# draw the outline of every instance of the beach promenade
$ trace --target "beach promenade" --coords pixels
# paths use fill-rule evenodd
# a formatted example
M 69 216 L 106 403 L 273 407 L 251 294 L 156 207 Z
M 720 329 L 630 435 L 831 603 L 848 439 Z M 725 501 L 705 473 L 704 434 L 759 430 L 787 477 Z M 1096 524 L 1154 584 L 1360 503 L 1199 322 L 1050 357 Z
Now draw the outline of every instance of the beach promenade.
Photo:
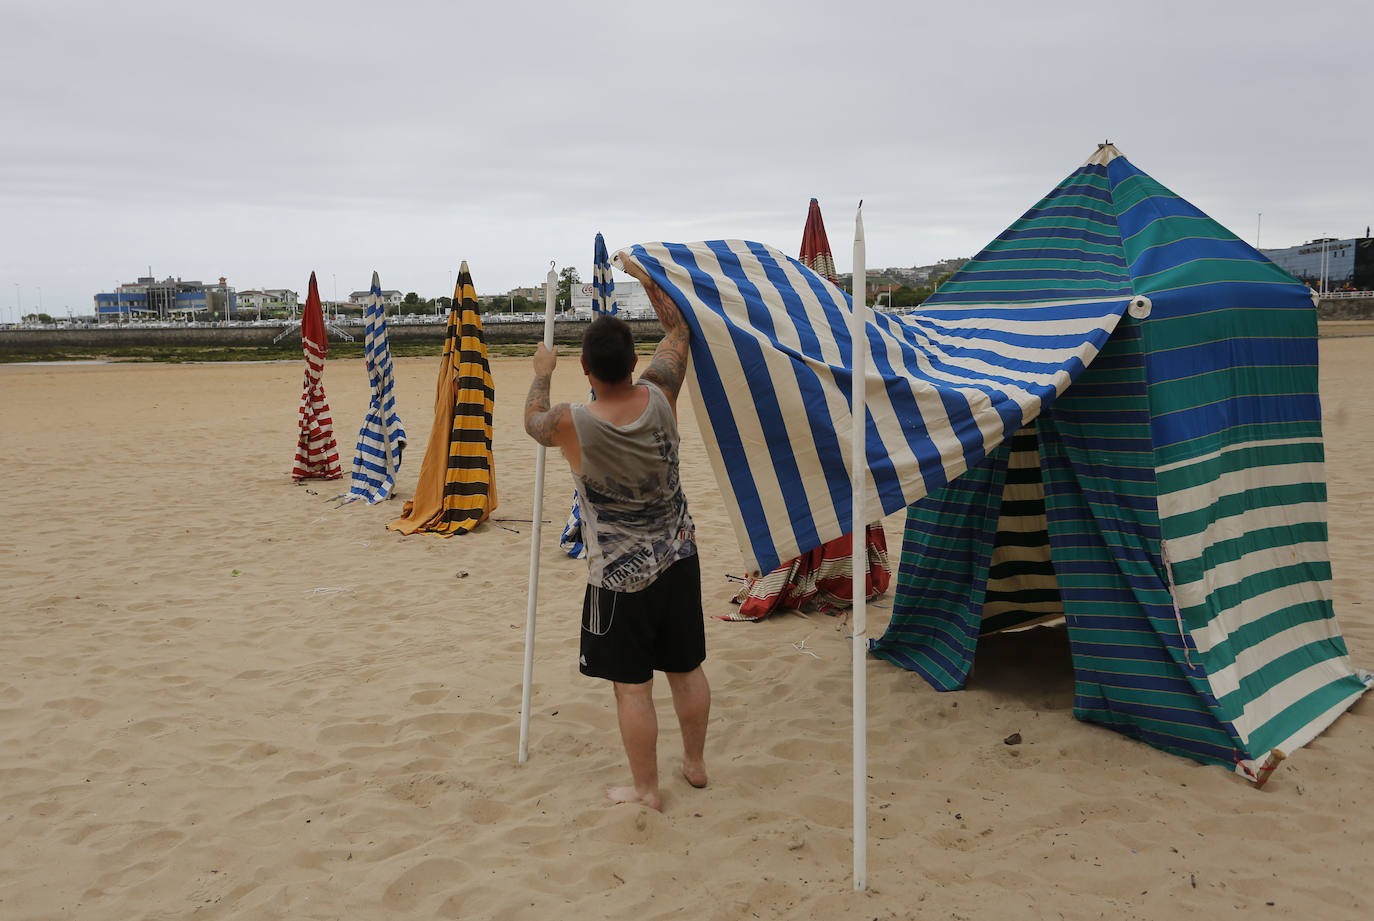
M 1374 702 L 1368 696 L 1280 767 L 1263 791 L 1221 768 L 1199 765 L 1072 718 L 1073 684 L 1063 628 L 1042 628 L 988 640 L 966 691 L 940 695 L 915 674 L 869 660 L 869 892 L 850 891 L 850 649 L 841 622 L 823 615 L 782 614 L 754 624 L 707 620 L 708 670 L 714 692 L 706 790 L 676 778 L 676 722 L 660 694 L 664 813 L 605 803 L 603 786 L 625 781 L 610 689 L 577 673 L 578 605 L 587 570 L 555 547 L 573 490 L 556 456 L 549 459 L 529 763 L 516 765 L 534 449 L 521 424 L 529 360 L 495 358 L 497 512 L 474 533 L 449 539 L 384 531 L 413 491 L 432 415 L 437 357 L 396 360 L 397 401 L 411 439 L 392 503 L 337 507 L 347 481 L 291 483 L 302 363 L 0 365 L 0 427 L 12 479 L 0 541 L 0 662 L 0 918 L 10 921 L 145 919 L 865 919 L 1278 919 L 1344 921 L 1369 915 L 1374 848 Z M 1374 364 L 1366 326 L 1320 343 L 1335 608 L 1357 666 L 1374 667 L 1374 491 L 1366 472 L 1374 443 Z M 684 487 L 698 528 L 707 616 L 729 611 L 740 559 L 687 397 L 682 415 Z M 323 380 L 346 463 L 367 404 L 367 378 L 357 358 L 328 361 Z M 554 400 L 584 400 L 587 386 L 567 348 L 554 378 Z M 869 605 L 871 635 L 886 626 L 890 594 Z M 895 557 L 903 524 L 900 514 L 885 522 Z

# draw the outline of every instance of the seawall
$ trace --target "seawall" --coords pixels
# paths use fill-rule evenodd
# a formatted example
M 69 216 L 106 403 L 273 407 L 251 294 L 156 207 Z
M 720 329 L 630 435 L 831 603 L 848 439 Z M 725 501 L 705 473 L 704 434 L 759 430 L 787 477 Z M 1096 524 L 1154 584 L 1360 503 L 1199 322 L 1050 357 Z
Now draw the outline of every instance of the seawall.
M 98 352 L 103 349 L 214 347 L 221 348 L 259 348 L 272 351 L 299 347 L 299 334 L 294 330 L 274 346 L 273 341 L 283 331 L 280 326 L 151 328 L 137 324 L 111 325 L 68 328 L 0 329 L 0 352 Z M 543 324 L 538 322 L 523 323 L 490 323 L 483 328 L 487 344 L 532 344 L 543 340 Z M 442 343 L 446 334 L 446 325 L 392 325 L 387 328 L 391 343 Z M 554 324 L 555 343 L 562 345 L 578 345 L 590 320 L 560 320 Z M 657 341 L 664 332 L 657 320 L 629 320 L 638 341 Z M 364 331 L 362 325 L 340 327 L 358 342 L 363 340 Z M 331 341 L 338 342 L 338 337 L 331 332 Z

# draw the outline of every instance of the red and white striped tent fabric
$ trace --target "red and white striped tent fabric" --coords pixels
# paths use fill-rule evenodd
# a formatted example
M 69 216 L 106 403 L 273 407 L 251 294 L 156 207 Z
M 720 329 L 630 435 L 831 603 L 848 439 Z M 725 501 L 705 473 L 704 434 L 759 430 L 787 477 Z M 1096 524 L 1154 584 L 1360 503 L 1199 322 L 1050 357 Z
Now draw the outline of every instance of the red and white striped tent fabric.
M 775 610 L 811 607 L 830 612 L 847 608 L 852 604 L 852 535 L 843 535 L 784 563 L 768 573 L 748 578 L 734 600 L 740 607 L 722 619 L 758 621 Z M 835 266 L 817 199 L 811 198 L 799 258 L 801 263 L 834 284 L 838 284 Z M 886 591 L 890 581 L 890 567 L 882 524 L 868 526 L 866 535 L 867 569 L 865 576 L 865 596 L 871 598 Z
M 316 479 L 337 479 L 343 475 L 330 410 L 322 386 L 322 374 L 328 349 L 328 343 L 316 278 L 312 271 L 301 327 L 302 345 L 306 364 L 303 389 L 299 411 L 299 434 L 292 475 L 293 480 Z

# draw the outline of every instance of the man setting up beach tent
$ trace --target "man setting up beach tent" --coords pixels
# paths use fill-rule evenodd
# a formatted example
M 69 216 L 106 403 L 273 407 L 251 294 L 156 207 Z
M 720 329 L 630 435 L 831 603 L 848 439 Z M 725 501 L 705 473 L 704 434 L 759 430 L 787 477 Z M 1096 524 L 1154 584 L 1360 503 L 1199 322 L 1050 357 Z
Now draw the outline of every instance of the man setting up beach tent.
M 636 383 L 631 376 L 637 361 L 631 329 L 621 318 L 607 315 L 595 318 L 584 335 L 581 364 L 595 396 L 591 403 L 549 405 L 550 384 L 557 353 L 541 343 L 534 358 L 535 377 L 527 396 L 524 428 L 539 444 L 563 450 L 580 497 L 583 538 L 589 573 L 583 601 L 579 664 L 583 674 L 612 681 L 621 736 L 634 784 L 606 789 L 608 799 L 661 809 L 657 759 L 657 718 L 652 694 L 654 671 L 666 673 L 683 740 L 682 775 L 693 788 L 707 785 L 704 750 L 711 694 L 702 666 L 706 650 L 694 527 L 680 481 L 676 402 L 687 368 L 687 330 L 677 309 L 649 282 L 645 286 L 666 333 L 644 373 Z
M 765 570 L 849 530 L 852 508 L 910 509 L 892 623 L 872 650 L 948 690 L 964 685 L 981 632 L 1026 624 L 1063 610 L 1073 662 L 1076 716 L 1201 762 L 1224 765 L 1256 783 L 1348 709 L 1374 680 L 1353 666 L 1332 609 L 1315 317 L 1310 289 L 1130 163 L 1109 142 L 909 315 L 874 314 L 863 327 L 868 349 L 852 348 L 849 297 L 801 264 L 762 244 L 743 241 L 641 244 L 615 254 L 614 265 L 643 270 L 679 307 L 687 325 L 703 439 L 747 563 Z M 873 356 L 854 404 L 866 407 L 857 503 L 840 437 L 850 432 L 851 354 Z
M 467 264 L 463 260 L 456 284 L 436 387 L 434 418 L 413 499 L 405 504 L 402 517 L 386 526 L 407 535 L 422 531 L 448 536 L 470 532 L 489 516 L 498 503 L 494 475 L 493 435 L 494 389 L 473 282 Z

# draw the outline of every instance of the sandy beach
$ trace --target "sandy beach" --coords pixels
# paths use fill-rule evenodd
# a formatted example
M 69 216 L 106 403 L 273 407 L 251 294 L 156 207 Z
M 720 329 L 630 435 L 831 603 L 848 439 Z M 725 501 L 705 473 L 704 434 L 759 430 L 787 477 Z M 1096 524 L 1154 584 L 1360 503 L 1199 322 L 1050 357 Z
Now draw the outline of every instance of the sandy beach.
M 572 491 L 565 465 L 549 456 L 529 763 L 516 764 L 535 449 L 520 424 L 529 360 L 495 358 L 498 510 L 476 533 L 447 539 L 384 531 L 413 491 L 431 419 L 437 357 L 397 360 L 398 404 L 411 440 L 392 503 L 336 507 L 347 481 L 291 483 L 302 364 L 0 366 L 4 466 L 14 474 L 0 532 L 0 918 L 10 921 L 161 919 L 962 919 L 1358 919 L 1374 908 L 1374 701 L 1368 697 L 1280 767 L 1265 789 L 1072 718 L 1072 679 L 1064 630 L 1048 627 L 986 641 L 967 691 L 943 695 L 886 662 L 869 661 L 869 891 L 850 889 L 850 643 L 836 618 L 788 613 L 754 624 L 707 620 L 708 672 L 714 692 L 706 790 L 691 789 L 675 772 L 680 744 L 665 686 L 659 686 L 664 813 L 606 803 L 602 788 L 628 780 L 608 686 L 577 674 L 577 618 L 586 568 L 556 548 Z M 1336 612 L 1357 666 L 1374 668 L 1374 486 L 1365 475 L 1374 442 L 1370 338 L 1321 341 Z M 699 535 L 707 615 L 727 613 L 742 567 L 692 412 L 683 407 L 683 479 Z M 367 378 L 357 359 L 329 362 L 323 378 L 346 467 L 367 402 Z M 586 383 L 566 356 L 554 379 L 554 399 L 583 399 Z M 870 608 L 870 633 L 882 633 L 891 595 Z M 896 559 L 902 515 L 885 522 Z

